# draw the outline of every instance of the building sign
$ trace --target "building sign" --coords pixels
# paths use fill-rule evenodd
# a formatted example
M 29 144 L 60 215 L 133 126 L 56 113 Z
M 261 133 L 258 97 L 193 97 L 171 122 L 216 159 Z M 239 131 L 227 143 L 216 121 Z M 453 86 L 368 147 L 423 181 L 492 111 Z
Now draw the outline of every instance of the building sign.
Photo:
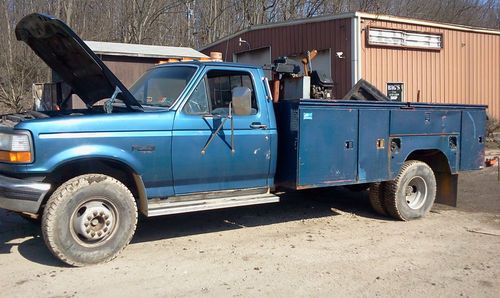
M 390 101 L 403 101 L 404 99 L 404 83 L 398 82 L 388 82 L 387 85 L 387 95 Z
M 440 50 L 442 47 L 442 35 L 438 34 L 419 32 L 412 32 L 399 30 L 376 28 L 370 27 L 367 34 L 368 40 L 368 44 L 374 46 L 380 46 L 403 47 L 427 49 Z

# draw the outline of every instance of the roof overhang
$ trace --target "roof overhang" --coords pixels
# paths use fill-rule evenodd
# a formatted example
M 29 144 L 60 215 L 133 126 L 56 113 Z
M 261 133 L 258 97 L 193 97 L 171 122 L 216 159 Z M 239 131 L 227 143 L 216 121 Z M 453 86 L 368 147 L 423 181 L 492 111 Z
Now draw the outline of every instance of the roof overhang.
M 206 55 L 189 47 L 175 47 L 151 45 L 134 44 L 110 42 L 88 41 L 84 41 L 91 50 L 98 55 L 111 56 L 119 56 L 134 57 L 163 59 L 174 58 L 191 58 L 195 59 L 210 58 Z

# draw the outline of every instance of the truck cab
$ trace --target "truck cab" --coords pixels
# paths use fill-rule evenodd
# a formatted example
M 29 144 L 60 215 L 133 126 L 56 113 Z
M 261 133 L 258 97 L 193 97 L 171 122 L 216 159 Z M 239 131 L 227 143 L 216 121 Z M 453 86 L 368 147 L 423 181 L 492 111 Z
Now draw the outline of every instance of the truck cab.
M 174 191 L 176 195 L 234 189 L 260 189 L 266 193 L 272 185 L 276 166 L 272 162 L 271 152 L 275 151 L 277 142 L 276 125 L 272 104 L 264 88 L 262 70 L 241 65 L 230 65 L 222 63 L 202 63 L 188 67 L 197 67 L 197 72 L 191 83 L 192 88 L 188 88 L 185 96 L 182 100 L 178 100 L 172 108 L 176 110 L 172 130 L 172 171 L 174 179 Z M 232 104 L 236 89 L 244 91 L 243 96 L 248 96 L 250 101 L 250 109 L 241 114 Z M 192 164 L 197 164 L 198 171 L 192 172 Z M 179 66 L 167 66 L 162 69 L 176 68 Z

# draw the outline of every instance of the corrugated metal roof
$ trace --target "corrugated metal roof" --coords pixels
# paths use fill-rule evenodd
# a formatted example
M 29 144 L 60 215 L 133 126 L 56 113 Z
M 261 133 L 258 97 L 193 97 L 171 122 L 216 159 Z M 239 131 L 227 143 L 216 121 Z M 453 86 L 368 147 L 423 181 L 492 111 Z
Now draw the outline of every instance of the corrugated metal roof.
M 159 58 L 209 58 L 208 56 L 191 48 L 185 47 L 158 46 L 154 45 L 131 44 L 125 43 L 104 42 L 92 41 L 85 41 L 92 51 L 99 55 L 123 56 L 132 57 Z
M 294 25 L 328 21 L 339 19 L 342 19 L 358 17 L 366 19 L 385 21 L 389 21 L 410 24 L 427 26 L 431 27 L 448 29 L 481 33 L 500 35 L 500 30 L 455 24 L 442 23 L 431 21 L 407 18 L 388 15 L 383 15 L 360 12 L 349 12 L 340 14 L 319 16 L 279 22 L 254 25 L 230 35 L 222 38 L 210 44 L 204 46 L 199 49 L 202 51 L 219 43 L 233 38 L 250 31 Z

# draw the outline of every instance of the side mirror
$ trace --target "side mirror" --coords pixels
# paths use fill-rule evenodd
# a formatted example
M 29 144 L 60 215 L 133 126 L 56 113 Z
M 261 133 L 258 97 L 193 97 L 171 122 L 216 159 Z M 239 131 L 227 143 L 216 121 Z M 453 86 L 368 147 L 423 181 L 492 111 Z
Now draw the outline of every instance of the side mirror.
M 247 87 L 236 87 L 232 89 L 232 114 L 237 115 L 244 116 L 252 114 L 252 107 L 251 109 L 252 101 L 252 94 L 251 90 Z

